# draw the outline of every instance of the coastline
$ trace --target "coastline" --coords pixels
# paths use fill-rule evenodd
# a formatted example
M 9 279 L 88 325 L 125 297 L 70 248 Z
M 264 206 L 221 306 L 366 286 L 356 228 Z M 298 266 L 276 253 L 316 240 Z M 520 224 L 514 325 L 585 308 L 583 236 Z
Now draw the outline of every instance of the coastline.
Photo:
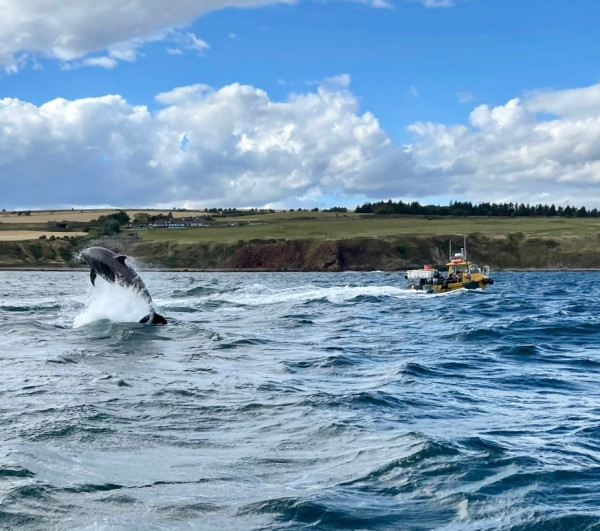
M 140 267 L 139 272 L 197 273 L 195 272 L 206 273 L 330 273 L 334 274 L 343 273 L 358 273 L 373 272 L 396 273 L 403 273 L 407 270 L 401 269 L 392 269 L 388 270 L 376 269 L 363 269 L 359 270 L 353 269 L 343 270 L 315 269 L 311 270 L 289 269 L 249 268 L 215 268 L 211 269 L 207 268 L 176 268 L 154 267 Z M 89 267 L 49 266 L 0 266 L 0 273 L 5 271 L 26 272 L 78 272 L 85 273 L 89 272 Z M 600 272 L 600 267 L 596 268 L 495 268 L 491 270 L 494 272 L 511 273 L 566 272 Z
M 83 245 L 102 245 L 116 252 L 134 258 L 139 271 L 192 272 L 324 272 L 372 271 L 400 272 L 421 267 L 425 264 L 434 264 L 437 269 L 443 270 L 448 260 L 448 236 L 408 235 L 387 238 L 365 237 L 326 240 L 312 239 L 293 240 L 273 239 L 240 240 L 232 243 L 220 242 L 207 243 L 168 241 L 148 241 L 128 238 L 75 244 L 62 240 L 12 243 L 0 242 L 0 271 L 87 271 L 86 266 L 76 258 Z M 492 271 L 505 272 L 575 271 L 579 272 L 600 270 L 600 240 L 568 235 L 563 237 L 543 238 L 511 233 L 493 236 L 476 233 L 469 237 L 471 252 L 468 257 L 475 263 L 489 265 Z

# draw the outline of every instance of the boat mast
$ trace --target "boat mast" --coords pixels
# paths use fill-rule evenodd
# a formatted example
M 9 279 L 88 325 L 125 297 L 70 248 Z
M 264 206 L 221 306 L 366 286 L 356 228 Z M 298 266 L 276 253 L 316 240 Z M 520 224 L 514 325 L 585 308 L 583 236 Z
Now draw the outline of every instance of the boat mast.
M 452 252 L 451 248 L 452 244 L 450 239 L 449 242 L 449 257 L 448 261 L 450 262 L 452 258 Z
M 463 236 L 464 240 L 464 256 L 463 258 L 466 263 L 467 260 L 467 249 L 466 240 L 466 236 Z

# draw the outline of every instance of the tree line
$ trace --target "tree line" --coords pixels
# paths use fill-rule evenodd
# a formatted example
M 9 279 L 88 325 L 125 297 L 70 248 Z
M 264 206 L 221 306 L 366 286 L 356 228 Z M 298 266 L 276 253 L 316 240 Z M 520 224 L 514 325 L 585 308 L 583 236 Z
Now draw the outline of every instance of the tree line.
M 519 216 L 574 217 L 599 217 L 600 213 L 597 208 L 589 210 L 584 206 L 578 208 L 571 206 L 566 207 L 543 204 L 532 205 L 520 203 L 494 203 L 484 202 L 476 204 L 466 201 L 451 201 L 448 206 L 432 205 L 421 205 L 418 201 L 408 202 L 387 200 L 373 203 L 368 202 L 356 207 L 355 213 L 369 213 L 381 215 L 414 215 L 437 216 L 451 216 L 455 217 L 476 216 L 515 217 Z

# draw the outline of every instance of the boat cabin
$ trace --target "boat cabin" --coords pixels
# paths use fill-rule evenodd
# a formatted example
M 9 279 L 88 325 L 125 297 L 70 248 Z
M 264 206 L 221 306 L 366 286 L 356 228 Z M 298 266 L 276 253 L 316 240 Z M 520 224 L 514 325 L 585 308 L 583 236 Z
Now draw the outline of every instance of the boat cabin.
M 493 284 L 493 280 L 489 276 L 489 267 L 485 266 L 482 270 L 478 265 L 467 261 L 465 254 L 462 252 L 454 254 L 446 265 L 447 269 L 446 275 L 433 269 L 431 265 L 425 265 L 423 269 L 407 271 L 406 278 L 413 281 L 409 288 L 430 291 L 444 291 L 464 288 L 469 289 L 483 288 L 489 284 Z M 419 280 L 418 284 L 413 280 Z

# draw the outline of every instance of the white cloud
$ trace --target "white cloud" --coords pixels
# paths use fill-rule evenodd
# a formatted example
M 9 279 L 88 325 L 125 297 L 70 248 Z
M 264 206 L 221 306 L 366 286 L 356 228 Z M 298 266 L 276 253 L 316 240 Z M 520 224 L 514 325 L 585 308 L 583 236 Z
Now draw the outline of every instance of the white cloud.
M 249 7 L 277 3 L 293 3 L 293 0 L 221 0 L 217 2 L 210 0 L 178 0 L 170 2 L 166 10 L 163 0 L 104 0 L 100 1 L 82 0 L 63 0 L 59 2 L 47 0 L 3 0 L 0 22 L 0 64 L 6 71 L 14 72 L 23 66 L 24 54 L 44 56 L 64 61 L 79 60 L 92 53 L 117 47 L 130 47 L 133 51 L 146 41 L 162 38 L 172 29 L 186 27 L 206 12 L 227 7 Z M 110 55 L 116 60 L 133 60 L 135 56 L 124 59 L 117 54 Z
M 82 59 L 91 54 L 107 52 L 107 56 L 118 61 L 132 61 L 137 59 L 139 48 L 146 42 L 165 39 L 174 31 L 188 27 L 196 20 L 207 12 L 230 7 L 247 8 L 280 3 L 293 4 L 298 0 L 173 0 L 166 9 L 164 0 L 105 0 L 99 1 L 81 0 L 2 0 L 2 16 L 0 20 L 0 67 L 9 73 L 15 73 L 30 61 L 35 61 L 37 57 L 46 57 L 65 62 L 80 61 L 79 65 L 86 64 Z M 428 8 L 449 7 L 454 5 L 456 0 L 402 0 L 417 2 Z M 375 8 L 392 8 L 395 4 L 390 0 L 355 0 Z M 192 45 L 199 51 L 207 50 L 208 46 L 201 38 Z M 227 36 L 232 39 L 237 38 L 233 32 Z M 167 53 L 177 53 L 173 47 Z M 128 48 L 126 54 L 118 50 Z
M 136 47 L 142 43 L 138 42 L 129 42 L 127 43 L 122 43 L 114 45 L 109 48 L 109 56 L 114 59 L 120 61 L 133 62 L 137 60 L 138 54 Z
M 189 50 L 197 52 L 198 55 L 203 55 L 205 51 L 210 49 L 210 45 L 204 40 L 198 37 L 192 32 L 183 33 L 179 32 L 171 32 L 169 39 L 179 46 L 176 48 L 167 48 L 167 53 L 171 55 L 183 55 L 185 50 Z
M 592 114 L 600 114 L 600 85 L 593 85 L 588 87 L 557 91 L 539 91 L 530 93 L 528 98 L 527 105 L 528 109 L 534 112 L 543 112 L 562 117 L 586 117 Z
M 203 85 L 182 87 L 157 95 L 156 100 L 165 107 L 153 114 L 145 106 L 132 106 L 119 95 L 70 101 L 57 99 L 40 106 L 14 99 L 0 100 L 0 183 L 3 189 L 3 207 L 14 205 L 144 205 L 176 203 L 237 206 L 266 204 L 291 198 L 312 196 L 316 190 L 358 194 L 368 191 L 388 195 L 411 171 L 410 159 L 403 149 L 394 147 L 371 113 L 359 114 L 357 99 L 345 89 L 332 90 L 321 87 L 313 92 L 293 95 L 283 102 L 272 101 L 264 91 L 250 86 L 234 84 L 215 90 Z
M 422 5 L 427 8 L 447 8 L 456 6 L 456 0 L 402 0 L 405 2 L 410 2 L 423 4 Z
M 418 139 L 408 147 L 395 146 L 372 113 L 359 111 L 358 99 L 348 90 L 349 77 L 338 76 L 312 91 L 290 95 L 286 101 L 273 101 L 265 91 L 251 86 L 234 84 L 215 89 L 202 84 L 175 88 L 154 98 L 163 108 L 153 113 L 144 106 L 133 106 L 118 95 L 69 101 L 60 98 L 39 106 L 8 97 L 0 101 L 0 180 L 3 208 L 15 206 L 86 205 L 146 206 L 161 204 L 241 206 L 275 204 L 292 206 L 325 197 L 415 198 L 425 202 L 431 197 L 477 201 L 509 201 L 600 206 L 600 86 L 564 91 L 536 92 L 498 106 L 480 105 L 472 110 L 468 124 L 451 125 L 422 122 L 409 126 Z
M 452 7 L 456 5 L 456 0 L 401 0 L 407 2 L 419 3 L 428 8 L 443 8 Z M 394 4 L 393 0 L 353 0 L 360 3 L 368 5 L 375 8 L 381 8 L 388 9 L 393 8 L 395 4 Z
M 196 84 L 182 87 L 179 87 L 167 92 L 160 93 L 154 97 L 156 101 L 164 105 L 175 105 L 179 103 L 183 104 L 198 100 L 203 97 L 205 93 L 212 92 L 212 88 L 210 86 L 203 84 Z
M 206 41 L 202 39 L 197 37 L 194 33 L 188 32 L 186 35 L 187 45 L 187 49 L 194 50 L 201 54 L 206 50 L 211 48 Z
M 516 98 L 496 107 L 481 104 L 470 113 L 470 127 L 417 122 L 408 128 L 418 136 L 418 141 L 410 147 L 420 170 L 437 176 L 445 189 L 475 201 L 495 201 L 514 200 L 527 203 L 550 202 L 561 204 L 568 202 L 589 206 L 600 206 L 600 198 L 597 193 L 600 176 L 600 84 L 590 87 L 561 91 L 548 91 L 529 94 L 522 99 Z
M 315 84 L 329 88 L 336 89 L 345 89 L 349 87 L 351 82 L 351 76 L 345 73 L 334 76 L 326 78 L 322 81 Z
M 91 57 L 83 60 L 82 63 L 87 66 L 96 66 L 108 69 L 114 68 L 118 63 L 116 59 L 109 57 Z

